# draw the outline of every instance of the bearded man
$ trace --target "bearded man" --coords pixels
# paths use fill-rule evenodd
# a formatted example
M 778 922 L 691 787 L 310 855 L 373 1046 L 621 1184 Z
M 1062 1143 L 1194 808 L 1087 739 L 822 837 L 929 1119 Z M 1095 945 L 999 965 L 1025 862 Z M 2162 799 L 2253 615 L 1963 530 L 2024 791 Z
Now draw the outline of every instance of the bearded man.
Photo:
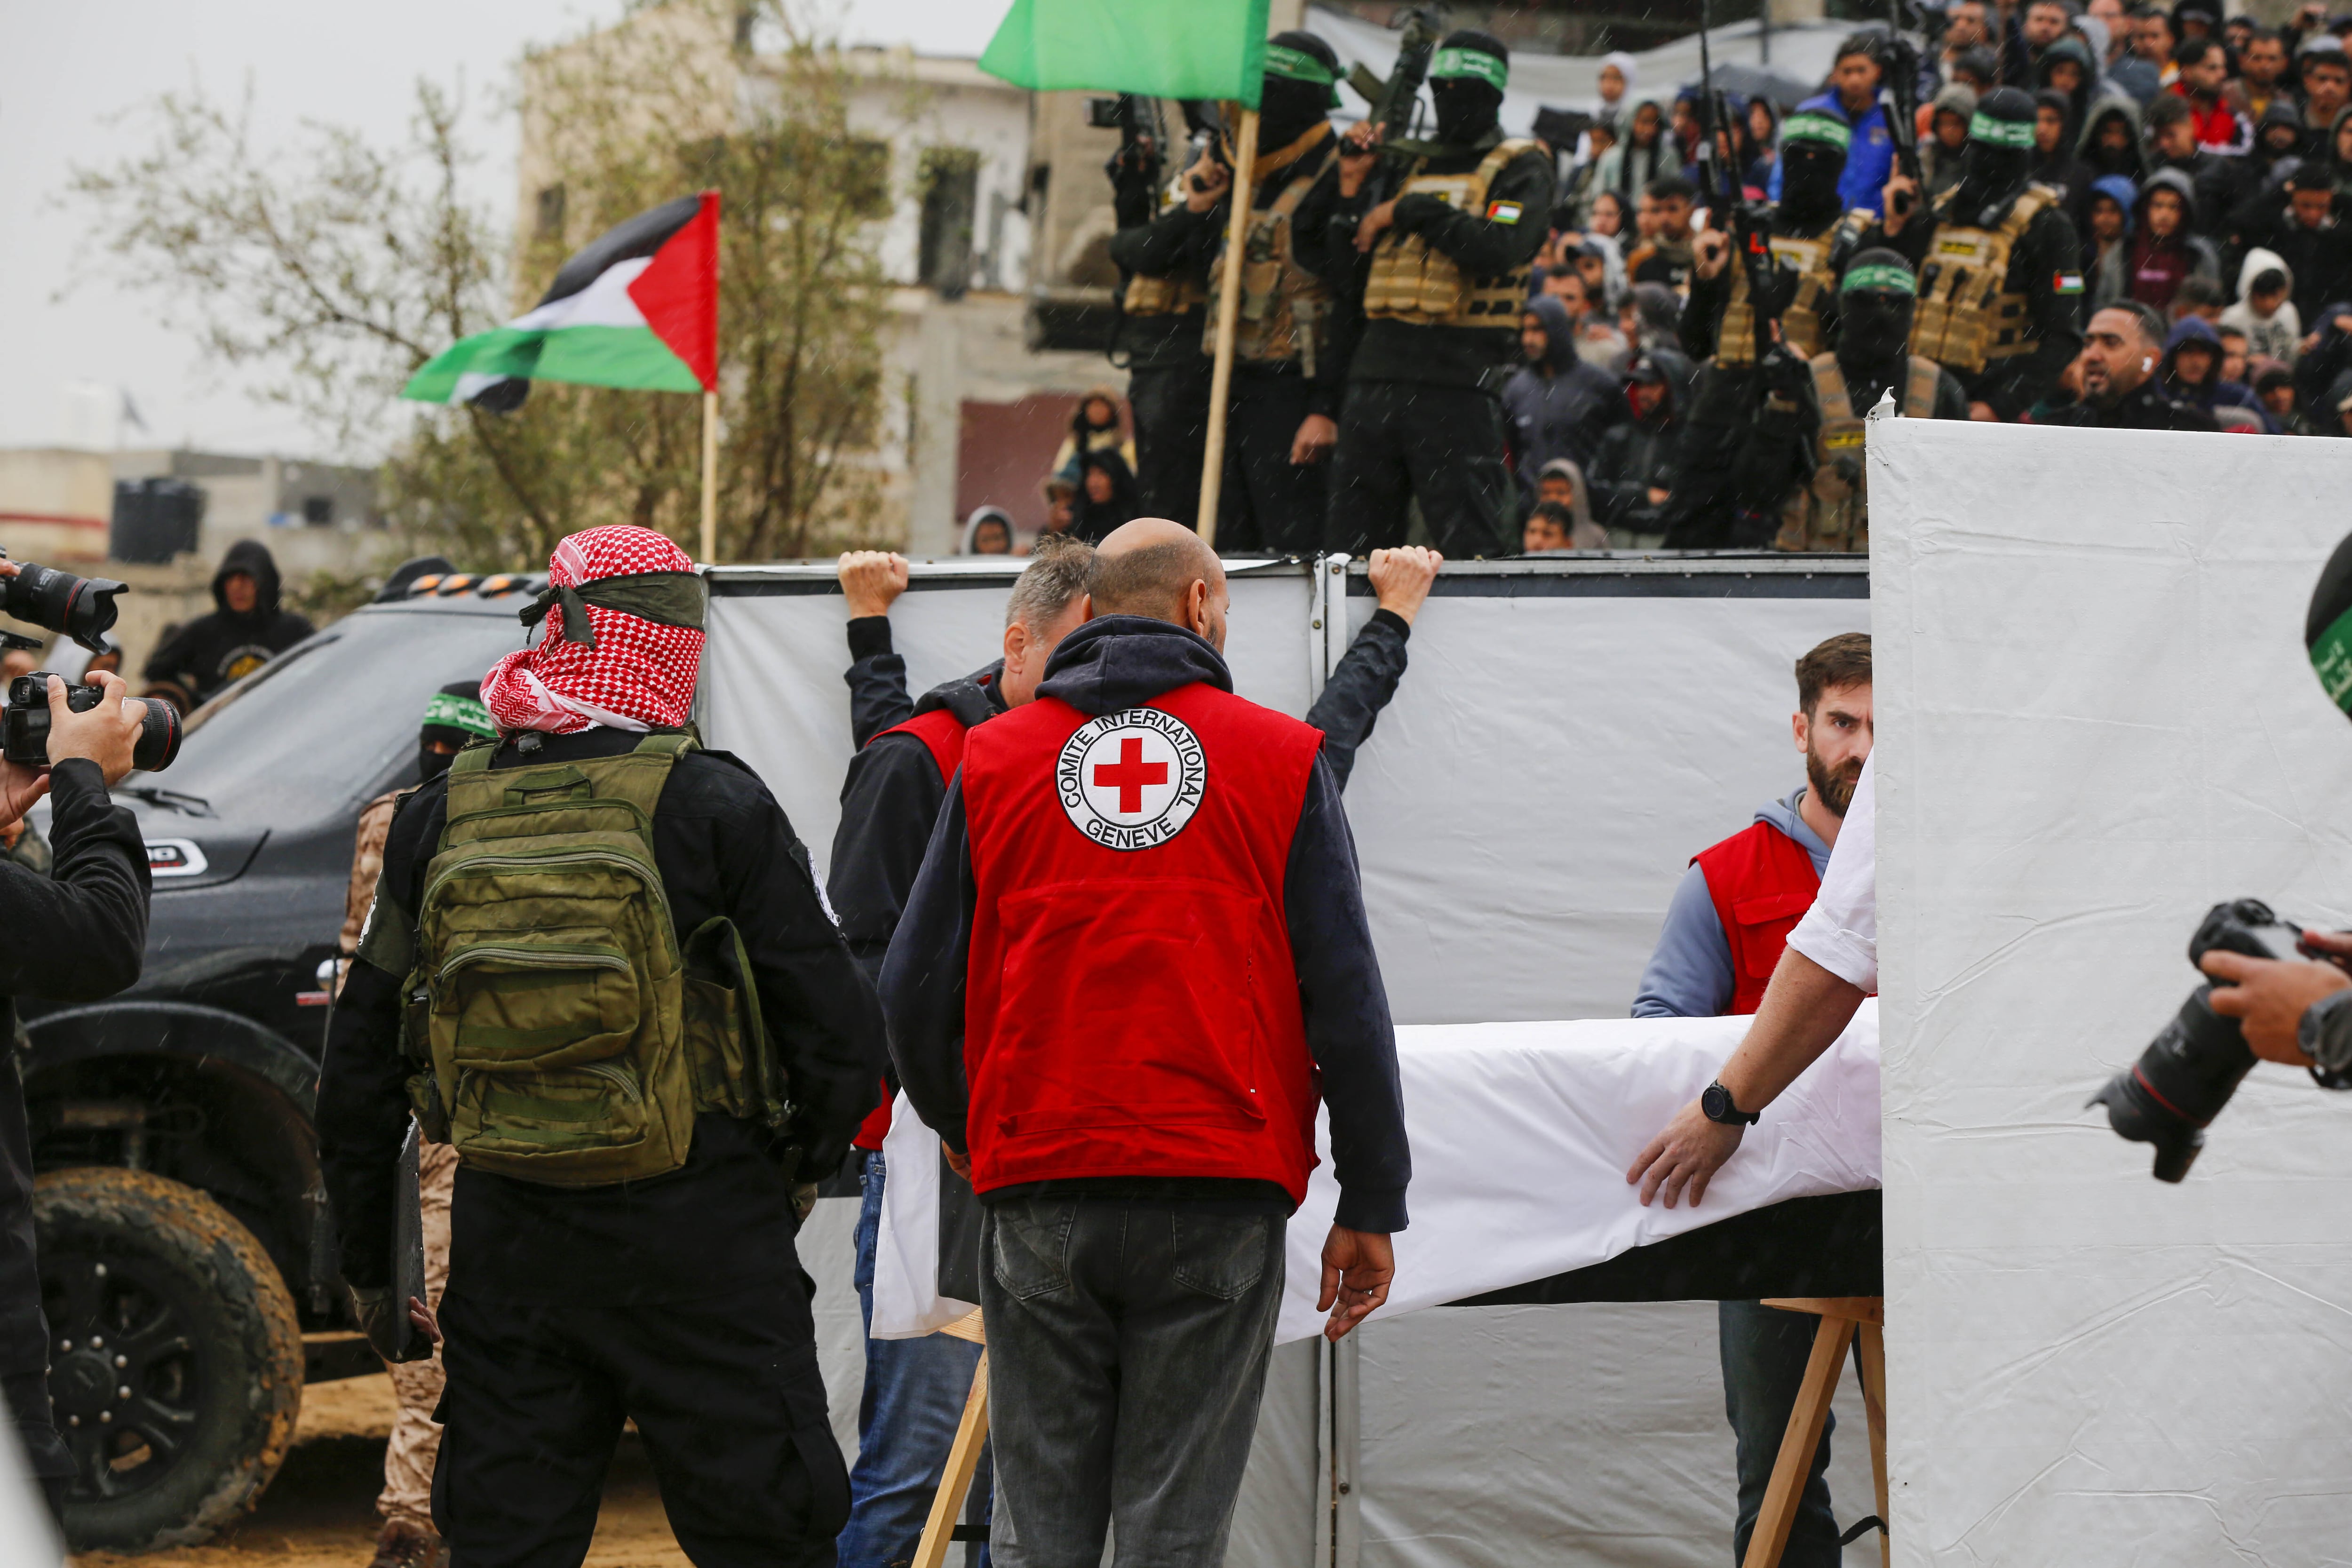
M 1756 1013 L 1790 932 L 1812 903 L 1873 742 L 1871 638 L 1864 633 L 1832 636 L 1796 661 L 1800 710 L 1790 717 L 1794 744 L 1805 759 L 1807 784 L 1759 808 L 1750 826 L 1695 856 L 1675 892 L 1633 1009 L 1635 1017 L 1713 1016 Z M 1738 1488 L 1734 1555 L 1744 1559 L 1811 1351 L 1814 1320 L 1747 1300 L 1718 1303 L 1720 1352 L 1728 1417 L 1736 1436 Z M 1835 1568 L 1841 1550 L 1825 1478 L 1832 1422 L 1825 1426 L 1782 1561 L 1784 1564 Z M 1754 1112 L 1711 1093 L 1727 1115 L 1751 1122 Z

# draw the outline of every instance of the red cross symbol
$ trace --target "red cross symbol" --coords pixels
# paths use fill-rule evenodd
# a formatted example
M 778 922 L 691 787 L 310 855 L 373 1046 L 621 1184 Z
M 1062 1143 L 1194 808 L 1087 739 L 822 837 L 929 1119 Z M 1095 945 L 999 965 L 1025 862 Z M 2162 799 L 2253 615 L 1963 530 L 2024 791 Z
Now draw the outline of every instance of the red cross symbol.
M 1139 814 L 1143 810 L 1142 791 L 1146 784 L 1162 784 L 1168 782 L 1169 767 L 1165 762 L 1146 763 L 1142 759 L 1142 742 L 1139 737 L 1126 737 L 1120 741 L 1120 760 L 1117 764 L 1099 763 L 1095 766 L 1093 779 L 1095 785 L 1115 787 L 1119 793 L 1119 814 Z

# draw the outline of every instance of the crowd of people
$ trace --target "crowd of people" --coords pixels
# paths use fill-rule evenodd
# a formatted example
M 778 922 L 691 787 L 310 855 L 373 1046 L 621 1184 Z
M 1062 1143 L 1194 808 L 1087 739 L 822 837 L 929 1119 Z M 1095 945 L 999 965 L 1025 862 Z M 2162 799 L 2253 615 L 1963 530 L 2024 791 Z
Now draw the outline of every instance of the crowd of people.
M 1604 547 L 1866 549 L 1861 420 L 1887 394 L 1903 415 L 2068 426 L 2341 436 L 2352 428 L 2352 20 L 2309 5 L 2280 28 L 2221 16 L 2213 0 L 2126 7 L 2120 0 L 1948 0 L 1922 49 L 1867 29 L 1844 41 L 1820 91 L 1792 107 L 1722 93 L 1720 124 L 1698 82 L 1645 92 L 1632 56 L 1607 56 L 1589 123 L 1571 146 L 1506 134 L 1498 121 L 1510 51 L 1475 28 L 1448 35 L 1429 68 L 1434 126 L 1395 150 L 1369 123 L 1336 128 L 1338 57 L 1312 32 L 1283 33 L 1269 45 L 1220 490 L 1217 544 L 1229 553 L 1351 552 L 1424 540 L 1457 558 Z M 1130 382 L 1086 393 L 1045 485 L 1050 531 L 1096 541 L 1136 515 L 1194 521 L 1202 484 L 1215 310 L 1234 198 L 1231 149 L 1214 138 L 1171 179 L 1150 143 L 1129 143 L 1108 164 L 1118 223 L 1109 251 L 1123 277 L 1114 353 Z M 971 552 L 1023 550 L 1009 515 L 982 507 L 965 526 Z M 1775 267 L 1751 269 L 1728 243 L 1744 226 L 1765 236 Z M 1916 114 L 1896 127 L 1895 72 Z

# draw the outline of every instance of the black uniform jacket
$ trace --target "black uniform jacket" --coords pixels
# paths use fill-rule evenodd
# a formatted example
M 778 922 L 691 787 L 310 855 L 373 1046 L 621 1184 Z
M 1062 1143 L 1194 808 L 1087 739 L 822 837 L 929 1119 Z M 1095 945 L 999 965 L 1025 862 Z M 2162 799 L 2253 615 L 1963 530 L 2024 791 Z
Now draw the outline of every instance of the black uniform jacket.
M 567 1189 L 460 1167 L 454 1202 L 451 1290 L 487 1299 L 564 1304 L 592 1293 L 609 1305 L 695 1299 L 788 1280 L 795 1268 L 789 1176 L 773 1163 L 750 1124 L 710 1113 L 698 1117 L 688 1161 L 680 1170 L 643 1182 Z M 877 996 L 824 910 L 804 847 L 758 775 L 727 753 L 702 751 L 679 758 L 656 806 L 654 854 L 681 939 L 716 915 L 730 918 L 746 945 L 765 1024 L 790 1073 L 805 1172 L 823 1173 L 840 1163 L 859 1121 L 875 1103 L 885 1056 Z M 322 1167 L 336 1222 L 344 1279 L 358 1287 L 388 1283 L 394 1163 L 410 1117 L 396 1028 L 402 979 L 357 959 L 331 1021 L 318 1113 Z M 390 828 L 373 920 L 411 921 L 446 818 L 446 776 L 404 798 Z M 492 768 L 578 761 L 631 751 L 638 735 L 604 727 L 552 737 L 526 760 L 507 742 L 493 757 Z

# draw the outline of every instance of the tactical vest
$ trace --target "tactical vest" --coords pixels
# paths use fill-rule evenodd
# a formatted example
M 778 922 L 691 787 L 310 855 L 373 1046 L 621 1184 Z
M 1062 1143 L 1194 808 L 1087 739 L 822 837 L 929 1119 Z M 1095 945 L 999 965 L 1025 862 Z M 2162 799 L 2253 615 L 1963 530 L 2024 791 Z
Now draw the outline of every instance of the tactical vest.
M 1191 683 L 1126 711 L 1095 718 L 1048 696 L 977 727 L 968 740 L 961 779 L 974 887 L 965 1019 L 969 1150 L 975 1189 L 1086 1177 L 1211 1177 L 1276 1182 L 1299 1202 L 1316 1161 L 1317 1071 L 1308 1047 L 1283 898 L 1289 853 L 1321 736 L 1315 729 L 1203 683 Z
M 1207 295 L 1199 278 L 1187 268 L 1167 276 L 1149 276 L 1139 273 L 1129 277 L 1120 307 L 1127 316 L 1148 317 L 1181 315 L 1205 306 Z M 1154 217 L 1163 216 L 1181 197 L 1182 174 L 1179 174 L 1159 191 Z
M 1769 823 L 1760 821 L 1692 858 L 1700 868 L 1732 955 L 1736 987 L 1726 1016 L 1750 1015 L 1758 1010 L 1790 934 L 1818 895 L 1820 880 L 1807 851 L 1790 837 Z
M 1850 235 L 1856 239 L 1876 218 L 1865 210 L 1857 209 L 1818 235 L 1809 237 L 1777 234 L 1769 240 L 1772 257 L 1796 269 L 1798 280 L 1792 300 L 1780 318 L 1783 342 L 1800 356 L 1810 359 L 1826 347 L 1821 307 L 1824 295 L 1833 298 L 1838 280 L 1830 264 Z M 1732 274 L 1730 296 L 1718 330 L 1715 363 L 1727 368 L 1748 368 L 1755 363 L 1754 323 L 1746 269 L 1736 253 L 1727 261 Z
M 1959 376 L 1975 375 L 1990 363 L 2033 353 L 2035 346 L 2028 294 L 2007 288 L 2013 248 L 2033 218 L 2058 200 L 2050 187 L 2033 184 L 2016 199 L 1999 226 L 1990 229 L 1938 223 L 1922 267 L 1910 351 L 1933 360 Z
M 1532 264 L 1524 264 L 1507 273 L 1487 278 L 1467 278 L 1457 264 L 1417 233 L 1402 233 L 1392 227 L 1381 235 L 1373 253 L 1363 300 L 1367 318 L 1397 320 L 1413 325 L 1514 330 L 1528 300 Z M 1531 140 L 1507 139 L 1487 153 L 1473 172 L 1439 176 L 1422 173 L 1427 159 L 1417 160 L 1398 195 L 1433 195 L 1458 210 L 1483 216 L 1488 189 L 1495 176 L 1514 159 L 1538 146 Z
M 1851 485 L 1838 471 L 1837 458 L 1850 456 L 1858 467 L 1864 453 L 1866 420 L 1853 406 L 1851 395 L 1832 353 L 1822 353 L 1810 362 L 1822 415 L 1814 476 L 1809 486 L 1799 489 L 1783 509 L 1783 523 L 1773 547 L 1785 552 L 1868 552 L 1868 529 L 1865 475 L 1860 473 Z M 1904 417 L 1933 418 L 1941 370 L 1934 361 L 1916 354 L 1909 356 L 1902 400 Z
M 1293 219 L 1297 205 L 1339 155 L 1336 142 L 1310 169 L 1306 159 L 1270 206 L 1253 209 L 1245 236 L 1234 354 L 1239 361 L 1278 363 L 1297 361 L 1310 380 L 1328 360 L 1331 292 L 1319 275 L 1299 265 L 1295 258 Z M 1230 247 L 1212 263 L 1207 291 L 1213 298 L 1220 292 Z M 1202 352 L 1214 353 L 1214 321 L 1203 331 Z
M 418 909 L 415 965 L 404 992 L 403 1045 L 416 1068 L 410 1096 L 427 1136 L 453 1144 L 463 1165 L 553 1186 L 599 1185 L 660 1175 L 686 1163 L 698 1111 L 718 1110 L 781 1133 L 790 1117 L 784 1074 L 767 1038 L 740 936 L 723 916 L 703 923 L 681 948 L 651 843 L 652 814 L 677 758 L 698 745 L 690 733 L 649 733 L 630 753 L 569 763 L 489 770 L 498 742 L 478 739 L 461 751 L 449 772 L 447 817 Z

